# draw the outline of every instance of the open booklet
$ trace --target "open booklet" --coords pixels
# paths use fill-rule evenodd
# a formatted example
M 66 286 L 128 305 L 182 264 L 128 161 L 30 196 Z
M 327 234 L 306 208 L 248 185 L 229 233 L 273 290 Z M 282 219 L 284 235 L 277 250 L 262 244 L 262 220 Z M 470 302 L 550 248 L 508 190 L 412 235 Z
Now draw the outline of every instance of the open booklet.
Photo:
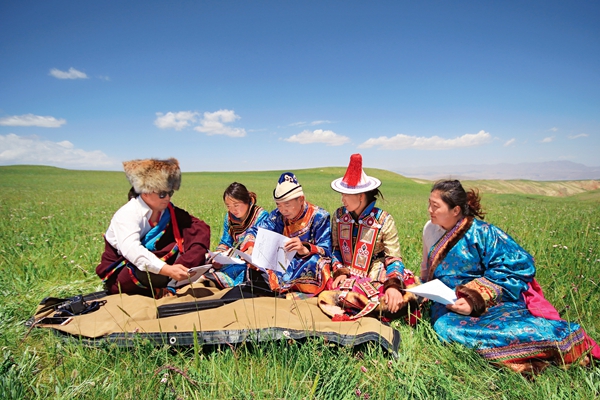
M 199 266 L 190 268 L 188 270 L 189 277 L 181 281 L 177 281 L 173 279 L 169 282 L 168 286 L 177 288 L 192 283 L 194 283 L 211 268 L 212 268 L 212 264 L 207 264 Z
M 455 291 L 450 288 L 437 278 L 433 280 L 418 286 L 408 289 L 404 289 L 407 291 L 426 298 L 440 303 L 446 305 L 450 304 L 454 304 L 457 299 Z
M 222 253 L 209 252 L 213 262 L 224 265 L 249 263 L 262 270 L 272 270 L 284 273 L 295 255 L 296 251 L 288 252 L 284 251 L 284 245 L 291 239 L 278 233 L 267 230 L 259 227 L 254 245 L 252 257 L 249 255 L 236 249 L 230 249 L 229 251 Z

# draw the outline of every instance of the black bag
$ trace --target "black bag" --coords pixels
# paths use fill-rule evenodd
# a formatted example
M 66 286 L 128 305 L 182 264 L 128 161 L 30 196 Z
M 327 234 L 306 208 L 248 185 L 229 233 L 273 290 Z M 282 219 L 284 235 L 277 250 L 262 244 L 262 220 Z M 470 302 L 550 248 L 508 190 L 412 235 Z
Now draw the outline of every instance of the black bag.
M 157 307 L 157 312 L 158 318 L 162 318 L 172 316 L 208 309 L 219 307 L 236 301 L 242 299 L 260 297 L 284 297 L 268 288 L 253 285 L 251 281 L 247 283 L 234 287 L 221 297 L 217 299 L 180 303 L 168 304 Z

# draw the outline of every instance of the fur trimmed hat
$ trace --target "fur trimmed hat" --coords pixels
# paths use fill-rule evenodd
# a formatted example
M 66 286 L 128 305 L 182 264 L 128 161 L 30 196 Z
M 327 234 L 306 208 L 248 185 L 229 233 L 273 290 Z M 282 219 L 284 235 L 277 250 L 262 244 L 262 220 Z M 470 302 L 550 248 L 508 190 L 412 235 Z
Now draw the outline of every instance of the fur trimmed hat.
M 294 174 L 290 172 L 286 172 L 281 175 L 279 179 L 276 187 L 273 192 L 274 201 L 278 202 L 287 201 L 304 195 L 302 188 Z
M 123 162 L 124 170 L 127 178 L 136 192 L 138 194 L 175 190 L 179 190 L 181 182 L 181 172 L 178 160 L 174 158 L 170 158 L 165 160 L 151 159 L 135 160 Z
M 349 165 L 344 176 L 333 181 L 331 184 L 332 189 L 338 192 L 346 194 L 355 194 L 367 192 L 377 188 L 381 185 L 381 181 L 376 178 L 367 176 L 362 167 L 362 157 L 359 153 L 351 155 L 351 156 Z

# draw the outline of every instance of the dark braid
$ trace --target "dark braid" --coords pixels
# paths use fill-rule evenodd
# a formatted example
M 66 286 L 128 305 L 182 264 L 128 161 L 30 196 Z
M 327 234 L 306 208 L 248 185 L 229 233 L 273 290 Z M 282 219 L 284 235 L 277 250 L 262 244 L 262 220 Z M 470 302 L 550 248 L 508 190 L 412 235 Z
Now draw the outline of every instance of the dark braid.
M 366 198 L 366 203 L 367 205 L 380 198 L 384 200 L 383 194 L 381 192 L 378 188 L 365 192 Z

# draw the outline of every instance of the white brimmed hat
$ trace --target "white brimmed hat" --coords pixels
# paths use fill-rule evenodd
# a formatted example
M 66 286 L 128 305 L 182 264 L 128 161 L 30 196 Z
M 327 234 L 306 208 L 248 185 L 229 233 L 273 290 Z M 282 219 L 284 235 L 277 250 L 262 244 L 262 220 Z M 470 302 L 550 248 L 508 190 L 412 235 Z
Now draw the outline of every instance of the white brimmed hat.
M 366 175 L 362 167 L 362 158 L 361 154 L 353 154 L 350 158 L 350 162 L 345 174 L 344 177 L 332 181 L 331 185 L 332 189 L 338 192 L 346 194 L 355 194 L 367 192 L 377 188 L 381 185 L 381 181 L 379 179 L 372 177 Z
M 304 195 L 302 187 L 293 173 L 289 172 L 284 172 L 280 177 L 277 185 L 273 192 L 274 201 L 278 202 L 287 201 Z

